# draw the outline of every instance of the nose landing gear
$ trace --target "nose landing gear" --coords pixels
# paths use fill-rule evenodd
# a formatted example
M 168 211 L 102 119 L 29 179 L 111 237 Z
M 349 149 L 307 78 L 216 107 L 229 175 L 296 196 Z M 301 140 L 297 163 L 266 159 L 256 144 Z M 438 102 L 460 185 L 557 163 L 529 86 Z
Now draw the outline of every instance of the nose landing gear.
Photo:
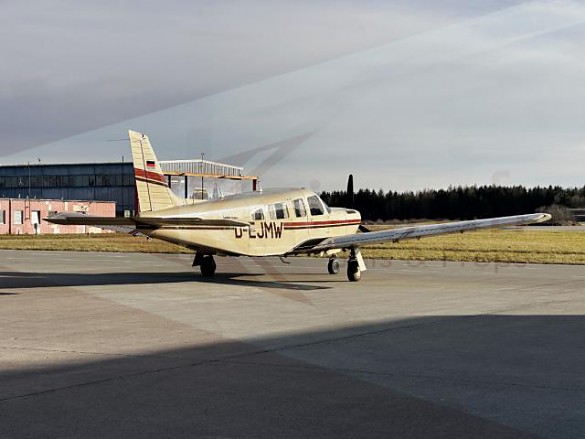
M 332 256 L 329 260 L 328 265 L 328 272 L 333 275 L 338 274 L 340 270 L 340 266 L 339 262 L 336 257 Z
M 360 251 L 359 247 L 351 247 L 349 257 L 347 265 L 347 274 L 348 280 L 352 282 L 358 282 L 361 278 L 361 272 L 367 269 Z M 329 274 L 338 274 L 340 270 L 340 266 L 339 262 L 336 257 L 336 255 L 332 255 L 329 259 L 328 264 L 328 270 Z

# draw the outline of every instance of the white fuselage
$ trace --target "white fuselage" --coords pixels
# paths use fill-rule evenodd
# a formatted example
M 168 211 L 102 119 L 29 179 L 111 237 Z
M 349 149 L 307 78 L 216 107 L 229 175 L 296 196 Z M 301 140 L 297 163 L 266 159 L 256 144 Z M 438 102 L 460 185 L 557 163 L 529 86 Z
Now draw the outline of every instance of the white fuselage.
M 283 255 L 303 252 L 303 244 L 317 241 L 331 237 L 351 234 L 356 232 L 361 220 L 360 213 L 352 209 L 327 207 L 314 192 L 303 189 L 289 189 L 247 193 L 190 205 L 185 205 L 152 212 L 141 212 L 140 218 L 200 218 L 204 220 L 230 220 L 240 222 L 240 225 L 179 225 L 140 230 L 146 235 L 192 248 L 204 253 L 255 256 Z

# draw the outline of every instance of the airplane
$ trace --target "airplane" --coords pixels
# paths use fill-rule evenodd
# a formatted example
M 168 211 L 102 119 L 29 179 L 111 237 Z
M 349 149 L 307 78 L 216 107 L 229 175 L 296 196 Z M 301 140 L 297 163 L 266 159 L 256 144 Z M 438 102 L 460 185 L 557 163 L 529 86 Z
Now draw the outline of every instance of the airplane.
M 184 246 L 195 251 L 193 266 L 198 266 L 203 277 L 213 277 L 217 267 L 213 256 L 239 256 L 262 257 L 266 256 L 317 255 L 328 257 L 328 272 L 335 275 L 341 270 L 337 255 L 348 250 L 347 277 L 350 282 L 360 281 L 362 272 L 367 269 L 360 249 L 363 245 L 387 242 L 396 243 L 403 240 L 481 229 L 543 222 L 550 219 L 550 215 L 543 213 L 405 227 L 380 231 L 370 231 L 361 225 L 361 214 L 353 208 L 330 207 L 313 191 L 306 189 L 272 189 L 236 194 L 194 203 L 176 196 L 169 187 L 148 137 L 140 132 L 128 130 L 134 166 L 138 205 L 138 214 L 129 218 L 92 216 L 81 213 L 59 213 L 47 218 L 49 222 L 66 225 L 87 225 L 144 235 Z

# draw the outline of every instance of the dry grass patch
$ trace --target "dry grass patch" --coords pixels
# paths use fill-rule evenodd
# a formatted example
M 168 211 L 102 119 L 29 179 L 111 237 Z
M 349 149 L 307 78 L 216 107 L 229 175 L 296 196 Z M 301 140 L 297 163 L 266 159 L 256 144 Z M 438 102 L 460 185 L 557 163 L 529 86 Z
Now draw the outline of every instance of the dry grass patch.
M 447 235 L 402 242 L 395 244 L 389 243 L 364 247 L 363 252 L 366 257 L 388 259 L 419 260 L 441 260 L 471 262 L 549 263 L 570 264 L 585 264 L 585 233 L 569 231 L 548 231 L 523 229 L 509 230 L 496 230 L 468 232 L 461 234 Z
M 179 246 L 154 239 L 149 240 L 144 237 L 135 237 L 130 235 L 107 233 L 106 234 L 76 235 L 6 235 L 0 236 L 0 249 L 37 250 L 72 251 L 128 252 L 161 253 L 191 253 L 191 251 Z
M 370 258 L 429 261 L 496 262 L 529 263 L 585 264 L 585 232 L 573 231 L 548 231 L 524 229 L 515 230 L 487 230 L 406 241 L 395 244 L 389 243 L 363 247 L 364 256 Z M 192 253 L 188 249 L 158 240 L 119 234 L 97 234 L 95 235 L 6 235 L 0 236 L 0 249 L 53 250 L 62 250 L 113 252 L 180 253 Z

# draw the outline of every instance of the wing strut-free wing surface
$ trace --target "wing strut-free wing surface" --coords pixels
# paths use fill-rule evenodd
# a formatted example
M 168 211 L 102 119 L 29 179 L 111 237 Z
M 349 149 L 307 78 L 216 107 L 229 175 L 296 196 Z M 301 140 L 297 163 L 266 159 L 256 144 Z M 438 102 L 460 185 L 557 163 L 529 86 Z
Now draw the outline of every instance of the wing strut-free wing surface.
M 398 242 L 404 240 L 446 234 L 489 228 L 518 225 L 543 222 L 550 219 L 550 215 L 543 213 L 530 214 L 514 216 L 436 224 L 406 227 L 388 230 L 347 235 L 325 239 L 310 249 L 310 252 L 319 252 L 331 249 L 359 247 L 363 245 L 387 242 Z

